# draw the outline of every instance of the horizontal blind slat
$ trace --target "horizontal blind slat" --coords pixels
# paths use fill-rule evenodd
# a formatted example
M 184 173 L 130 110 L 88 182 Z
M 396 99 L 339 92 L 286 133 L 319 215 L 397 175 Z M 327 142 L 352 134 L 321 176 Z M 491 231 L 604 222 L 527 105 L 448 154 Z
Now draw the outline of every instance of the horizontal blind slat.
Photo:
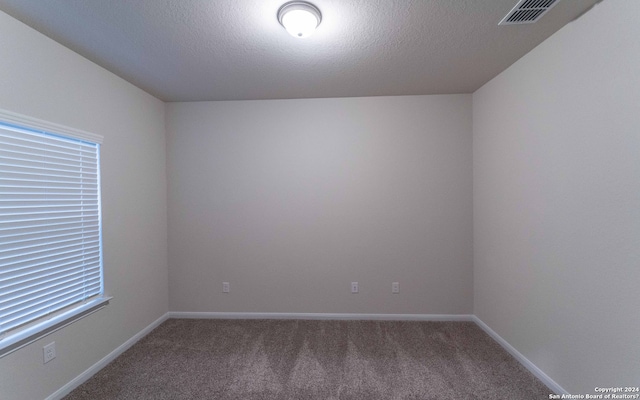
M 21 243 L 24 243 L 36 240 L 48 240 L 55 239 L 72 235 L 82 234 L 86 230 L 87 232 L 98 231 L 99 226 L 97 224 L 93 225 L 87 225 L 80 227 L 52 230 L 41 233 L 36 232 L 8 235 L 1 242 L 0 247 L 7 245 L 13 245 Z M 52 235 L 49 233 L 57 233 L 59 233 Z M 29 235 L 32 237 L 24 237 Z M 50 234 L 46 237 L 45 234 Z
M 0 159 L 8 161 L 17 161 L 14 165 L 31 164 L 33 161 L 33 159 L 26 157 L 16 157 L 23 154 L 22 153 L 18 153 L 6 151 L 0 148 Z M 65 167 L 69 167 L 69 170 L 75 170 L 80 166 L 78 162 L 64 159 L 60 159 L 51 157 L 46 157 L 52 159 L 57 159 L 60 161 L 48 161 L 44 159 L 39 160 L 38 162 L 41 166 L 46 164 L 60 168 Z M 97 166 L 87 165 L 83 167 L 96 172 L 98 171 Z M 63 162 L 61 161 L 69 161 L 69 163 Z
M 65 182 L 75 183 L 78 182 L 82 183 L 84 182 L 91 183 L 97 181 L 97 175 L 93 173 L 88 173 L 63 174 L 43 173 L 45 169 L 25 171 L 17 169 L 9 170 L 6 168 L 0 168 L 0 179 L 10 180 L 8 179 L 26 180 L 36 178 L 55 178 Z M 37 179 L 38 182 L 47 182 L 51 179 Z
M 46 143 L 23 136 L 12 136 L 0 130 L 0 143 L 4 146 L 11 146 L 48 153 L 65 154 L 76 155 L 81 156 L 85 154 L 90 157 L 96 151 L 95 146 L 85 146 L 80 142 L 66 143 L 62 141 L 50 141 L 50 143 Z
M 98 247 L 98 242 L 93 246 L 87 246 L 70 250 L 59 252 L 37 257 L 33 257 L 16 261 L 3 263 L 4 265 L 8 267 L 26 263 L 36 262 L 36 261 L 54 257 L 60 255 L 77 254 L 81 254 L 86 251 L 94 249 Z M 79 247 L 77 246 L 64 246 L 55 250 L 72 247 Z M 8 268 L 4 270 L 10 271 L 10 269 Z M 0 277 L 1 277 L 3 272 L 0 272 Z
M 81 180 L 78 182 L 71 182 L 68 180 L 38 179 L 16 178 L 5 176 L 0 176 L 0 185 L 2 185 L 5 181 L 9 184 L 14 184 L 17 182 L 24 182 L 32 184 L 34 183 L 53 184 L 62 184 L 73 185 L 77 186 L 82 185 L 92 186 L 93 185 L 97 185 L 97 179 L 87 180 Z M 33 187 L 37 187 L 39 186 L 31 185 Z M 46 186 L 43 187 L 46 188 Z M 68 187 L 74 187 L 70 186 Z
M 9 273 L 3 275 L 0 279 L 0 286 L 3 290 L 11 287 L 15 285 L 25 284 L 37 280 L 42 276 L 53 273 L 58 270 L 61 270 L 67 267 L 72 268 L 76 268 L 82 266 L 89 269 L 100 268 L 100 262 L 99 253 L 96 251 L 89 254 L 82 254 L 57 260 L 57 263 L 49 262 L 34 266 L 30 265 L 21 269 L 17 269 Z
M 70 234 L 75 232 L 84 230 L 90 232 L 100 231 L 99 222 L 94 220 L 92 221 L 86 221 L 78 223 L 58 224 L 50 228 L 46 226 L 41 226 L 31 231 L 27 228 L 15 233 L 4 232 L 4 235 L 0 235 L 0 240 L 4 243 L 9 244 L 35 240 L 40 240 L 58 232 L 67 232 Z
M 26 158 L 4 157 L 2 155 L 2 151 L 0 148 L 0 160 L 0 167 L 4 168 L 6 167 L 15 168 L 36 169 L 59 172 L 77 173 L 79 167 L 82 167 L 83 171 L 98 174 L 98 167 L 93 161 L 68 164 L 57 162 L 53 162 L 42 159 L 36 161 Z
M 56 283 L 52 282 L 47 282 L 50 286 L 44 286 L 38 290 L 26 291 L 12 297 L 9 297 L 5 300 L 0 300 L 0 313 L 4 312 L 8 313 L 10 309 L 17 309 L 19 306 L 48 297 L 51 293 L 64 292 L 68 292 L 68 289 L 74 288 L 79 286 L 83 287 L 94 282 L 97 279 L 99 279 L 99 274 L 88 275 L 86 276 L 81 274 L 70 279 L 62 280 Z
M 34 212 L 30 213 L 30 216 L 55 215 L 57 215 L 51 219 L 61 218 L 80 217 L 84 216 L 81 214 L 75 213 L 71 211 L 58 211 L 54 212 Z M 0 224 L 7 223 L 20 222 L 25 220 L 19 218 L 21 214 L 15 213 L 6 213 L 4 214 L 0 214 Z M 87 209 L 81 211 L 87 213 L 91 211 L 97 213 L 98 210 L 96 206 L 92 209 Z M 65 214 L 64 216 L 61 214 Z
M 83 138 L 72 137 L 62 134 L 47 133 L 43 129 L 35 128 L 20 127 L 15 124 L 7 124 L 3 123 L 0 127 L 0 133 L 13 137 L 31 137 L 43 143 L 51 142 L 58 143 L 62 142 L 89 147 L 95 147 L 99 145 Z
M 35 298 L 24 303 L 16 304 L 13 306 L 0 310 L 0 320 L 5 319 L 10 319 L 13 317 L 18 316 L 24 312 L 34 309 L 38 309 L 42 307 L 49 307 L 51 303 L 66 296 L 85 292 L 85 287 L 81 284 L 76 284 L 61 288 L 51 292 L 48 295 Z
M 5 303 L 10 300 L 21 296 L 29 296 L 32 290 L 33 292 L 45 289 L 50 285 L 54 285 L 60 282 L 65 282 L 74 279 L 81 279 L 98 276 L 100 273 L 99 268 L 86 269 L 82 264 L 75 267 L 64 270 L 58 271 L 57 270 L 45 276 L 41 276 L 37 279 L 32 280 L 27 282 L 23 282 L 19 285 L 9 286 L 4 290 L 0 296 L 0 304 Z
M 99 294 L 99 285 L 95 284 L 90 287 L 59 295 L 50 299 L 49 301 L 34 308 L 25 308 L 23 313 L 19 314 L 14 313 L 5 315 L 0 314 L 0 325 L 5 330 L 11 329 L 35 318 L 41 317 L 49 314 L 73 303 L 82 301 L 94 295 Z
M 37 186 L 25 184 L 26 185 L 18 185 L 14 184 L 15 182 L 11 184 L 5 184 L 0 187 L 0 194 L 3 189 L 14 189 L 27 190 L 38 191 L 47 190 L 54 191 L 56 190 L 61 191 L 65 190 L 70 191 L 73 193 L 80 193 L 84 191 L 95 192 L 99 191 L 97 187 L 93 188 L 84 188 L 76 186 L 65 186 L 61 185 L 53 186 L 44 186 L 46 185 Z
M 56 250 L 62 247 L 57 246 L 57 245 L 66 243 L 68 248 L 75 243 L 75 245 L 89 245 L 95 243 L 99 240 L 99 235 L 97 231 L 92 232 L 82 233 L 74 235 L 80 237 L 71 237 L 60 240 L 42 243 L 37 243 L 29 245 L 19 246 L 10 246 L 3 244 L 0 245 L 0 260 L 4 260 L 17 257 L 24 257 L 25 252 L 30 249 L 39 249 L 37 250 L 32 250 L 27 253 L 26 254 L 36 254 L 42 252 Z
M 97 215 L 81 217 L 74 216 L 55 218 L 46 218 L 23 220 L 18 220 L 11 223 L 4 223 L 0 222 L 0 237 L 8 237 L 14 234 L 8 232 L 16 232 L 16 234 L 32 229 L 35 231 L 39 231 L 44 230 L 41 228 L 46 228 L 60 226 L 82 225 L 84 223 L 95 223 L 99 221 L 99 214 L 95 214 Z M 35 224 L 30 222 L 36 222 Z M 22 230 L 19 233 L 18 230 Z M 45 222 L 44 224 L 40 222 Z
M 11 215 L 23 213 L 29 210 L 49 209 L 72 208 L 68 211 L 82 211 L 87 208 L 95 208 L 99 205 L 97 199 L 80 202 L 71 202 L 60 204 L 38 204 L 16 205 L 3 205 L 0 202 L 0 215 Z M 38 200 L 36 201 L 42 202 L 42 200 Z
M 31 162 L 44 162 L 49 161 L 59 163 L 67 163 L 76 166 L 83 163 L 91 163 L 97 158 L 92 154 L 75 154 L 52 151 L 41 151 L 37 149 L 30 151 L 31 149 L 11 144 L 0 144 L 2 147 L 2 153 L 10 157 L 18 157 Z

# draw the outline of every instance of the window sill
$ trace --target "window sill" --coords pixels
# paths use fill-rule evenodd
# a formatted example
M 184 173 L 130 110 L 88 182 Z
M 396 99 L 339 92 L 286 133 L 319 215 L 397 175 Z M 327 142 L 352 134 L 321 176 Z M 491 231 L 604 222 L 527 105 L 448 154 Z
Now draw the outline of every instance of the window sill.
M 112 298 L 110 297 L 100 297 L 48 319 L 42 322 L 7 336 L 0 341 L 0 357 L 3 357 L 42 338 L 79 320 L 105 307 Z

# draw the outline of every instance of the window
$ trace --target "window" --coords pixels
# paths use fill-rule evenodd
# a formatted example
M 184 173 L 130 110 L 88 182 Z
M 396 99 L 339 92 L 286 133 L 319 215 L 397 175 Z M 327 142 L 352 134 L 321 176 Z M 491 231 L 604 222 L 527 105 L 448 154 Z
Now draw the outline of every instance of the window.
M 105 304 L 102 261 L 100 187 L 100 136 L 86 133 L 5 112 L 0 112 L 0 355 L 7 354 Z

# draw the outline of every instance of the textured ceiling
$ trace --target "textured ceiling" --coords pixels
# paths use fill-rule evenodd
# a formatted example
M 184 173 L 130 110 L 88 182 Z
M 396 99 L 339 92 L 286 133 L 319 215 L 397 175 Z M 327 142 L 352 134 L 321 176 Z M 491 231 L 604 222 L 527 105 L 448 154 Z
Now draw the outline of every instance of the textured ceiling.
M 534 25 L 497 26 L 517 0 L 311 0 L 323 13 L 323 21 L 314 35 L 305 39 L 292 38 L 279 24 L 275 15 L 283 0 L 0 0 L 0 9 L 161 99 L 167 101 L 227 100 L 463 93 L 471 93 L 502 71 L 560 28 L 586 11 L 599 0 L 563 0 Z

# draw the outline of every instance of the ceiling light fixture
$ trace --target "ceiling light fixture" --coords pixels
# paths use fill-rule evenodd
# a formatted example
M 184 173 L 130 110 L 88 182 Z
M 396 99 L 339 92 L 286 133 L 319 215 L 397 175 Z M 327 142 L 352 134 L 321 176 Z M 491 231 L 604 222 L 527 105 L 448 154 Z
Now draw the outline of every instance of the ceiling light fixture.
M 305 1 L 291 1 L 282 5 L 278 11 L 277 15 L 279 23 L 293 36 L 299 38 L 304 38 L 310 36 L 319 25 L 322 19 L 321 11 L 314 5 Z

